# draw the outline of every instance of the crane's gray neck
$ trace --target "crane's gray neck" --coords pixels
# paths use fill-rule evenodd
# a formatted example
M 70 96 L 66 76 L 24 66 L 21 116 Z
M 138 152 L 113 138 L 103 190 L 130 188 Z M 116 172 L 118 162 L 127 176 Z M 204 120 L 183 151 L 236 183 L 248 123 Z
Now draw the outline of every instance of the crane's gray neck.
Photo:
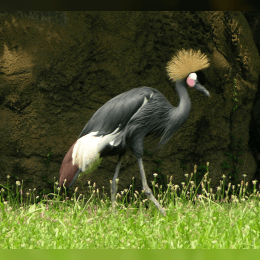
M 181 81 L 176 81 L 176 90 L 179 96 L 180 101 L 179 102 L 179 106 L 175 109 L 179 110 L 177 112 L 180 117 L 180 119 L 182 122 L 183 123 L 185 122 L 190 112 L 191 108 L 191 102 L 187 91 L 187 87 L 185 83 L 185 79 Z

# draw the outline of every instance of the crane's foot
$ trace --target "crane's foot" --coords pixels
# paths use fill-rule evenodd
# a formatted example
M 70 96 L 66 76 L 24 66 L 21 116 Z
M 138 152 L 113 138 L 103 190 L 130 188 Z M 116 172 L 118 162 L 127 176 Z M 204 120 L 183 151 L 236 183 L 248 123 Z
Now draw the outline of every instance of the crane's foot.
M 147 187 L 144 191 L 144 192 L 148 199 L 152 201 L 161 213 L 165 216 L 166 216 L 166 212 L 165 211 L 161 206 L 157 200 L 155 198 L 152 193 L 151 189 Z

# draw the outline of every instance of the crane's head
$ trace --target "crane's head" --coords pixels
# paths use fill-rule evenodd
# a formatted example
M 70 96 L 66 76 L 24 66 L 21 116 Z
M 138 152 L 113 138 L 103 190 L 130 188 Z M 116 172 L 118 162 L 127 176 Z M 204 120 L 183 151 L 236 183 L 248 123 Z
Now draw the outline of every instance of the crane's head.
M 202 86 L 199 82 L 197 78 L 197 74 L 195 73 L 190 73 L 187 78 L 186 81 L 187 85 L 192 88 L 194 88 L 203 93 L 207 96 L 209 97 L 210 95 L 206 88 Z
M 192 87 L 203 93 L 208 96 L 209 96 L 209 92 L 200 84 L 197 78 L 197 74 L 195 72 L 206 68 L 210 66 L 209 61 L 206 55 L 201 53 L 200 50 L 196 51 L 191 49 L 187 50 L 181 49 L 183 50 L 178 51 L 167 64 L 166 69 L 169 78 L 175 82 L 177 81 L 181 81 L 186 79 L 186 84 L 190 87 Z

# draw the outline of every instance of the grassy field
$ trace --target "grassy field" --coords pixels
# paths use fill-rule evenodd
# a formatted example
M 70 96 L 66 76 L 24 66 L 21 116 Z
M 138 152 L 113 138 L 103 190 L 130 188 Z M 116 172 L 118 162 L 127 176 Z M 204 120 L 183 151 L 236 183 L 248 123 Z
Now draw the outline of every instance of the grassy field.
M 142 249 L 221 248 L 232 248 L 236 249 L 249 248 L 260 248 L 260 235 L 259 212 L 260 194 L 256 187 L 256 181 L 252 181 L 254 188 L 250 194 L 247 190 L 248 184 L 244 180 L 238 186 L 227 185 L 227 190 L 224 190 L 224 179 L 214 194 L 211 188 L 206 174 L 197 187 L 192 180 L 192 175 L 187 177 L 187 183 L 182 183 L 182 187 L 173 184 L 169 178 L 167 190 L 163 191 L 156 183 L 156 176 L 153 185 L 153 190 L 166 211 L 166 217 L 162 216 L 153 204 L 146 200 L 144 195 L 130 189 L 117 193 L 117 211 L 113 214 L 110 199 L 105 195 L 101 198 L 97 189 L 89 183 L 90 195 L 86 197 L 77 193 L 77 187 L 73 196 L 69 199 L 66 194 L 60 195 L 60 189 L 56 186 L 54 194 L 45 195 L 42 199 L 33 196 L 33 191 L 28 192 L 27 200 L 22 200 L 18 189 L 22 189 L 21 183 L 16 182 L 16 193 L 12 193 L 8 186 L 2 186 L 1 194 L 0 229 L 0 248 L 30 248 L 35 249 L 40 248 L 51 249 L 60 248 L 65 249 L 70 248 L 80 249 L 101 248 Z M 3 194 L 8 192 L 8 196 L 4 197 Z

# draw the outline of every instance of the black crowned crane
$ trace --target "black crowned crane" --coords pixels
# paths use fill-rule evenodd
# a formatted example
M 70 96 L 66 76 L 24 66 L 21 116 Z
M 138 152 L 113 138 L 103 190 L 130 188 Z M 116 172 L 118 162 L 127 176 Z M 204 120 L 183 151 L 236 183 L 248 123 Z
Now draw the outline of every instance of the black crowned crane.
M 122 158 L 127 149 L 131 149 L 138 161 L 142 182 L 142 187 L 147 198 L 151 200 L 163 215 L 166 215 L 165 211 L 153 195 L 147 183 L 142 159 L 143 155 L 143 142 L 145 137 L 153 133 L 162 134 L 161 139 L 157 147 L 164 145 L 181 126 L 187 120 L 191 107 L 191 102 L 187 91 L 187 87 L 194 88 L 208 96 L 210 96 L 209 92 L 199 83 L 195 72 L 206 68 L 210 65 L 207 56 L 199 51 L 191 50 L 180 50 L 168 63 L 166 68 L 169 78 L 175 82 L 176 90 L 179 96 L 180 101 L 178 107 L 173 107 L 161 92 L 153 88 L 147 87 L 134 88 L 111 99 L 98 109 L 85 126 L 79 136 L 77 140 L 70 148 L 63 160 L 60 171 L 59 181 L 59 185 L 63 184 L 67 187 L 71 187 L 80 173 L 85 171 L 89 167 L 100 157 L 118 155 L 118 160 L 114 175 L 112 182 L 111 194 L 112 206 L 115 210 L 116 180 L 118 177 Z

